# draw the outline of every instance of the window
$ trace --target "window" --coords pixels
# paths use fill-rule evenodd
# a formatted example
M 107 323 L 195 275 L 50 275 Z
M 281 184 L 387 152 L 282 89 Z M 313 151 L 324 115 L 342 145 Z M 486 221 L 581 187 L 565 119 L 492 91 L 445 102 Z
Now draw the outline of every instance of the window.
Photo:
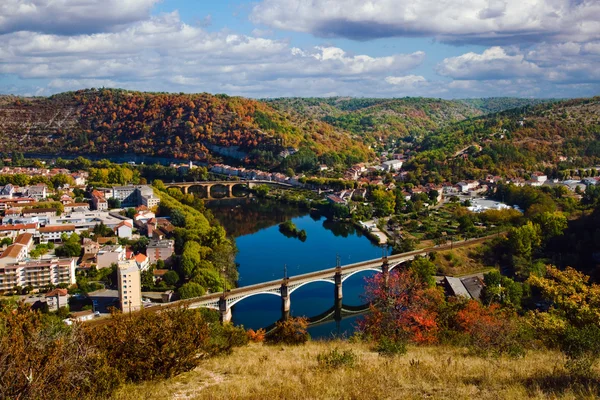
M 127 296 L 124 296 L 125 299 L 127 299 Z

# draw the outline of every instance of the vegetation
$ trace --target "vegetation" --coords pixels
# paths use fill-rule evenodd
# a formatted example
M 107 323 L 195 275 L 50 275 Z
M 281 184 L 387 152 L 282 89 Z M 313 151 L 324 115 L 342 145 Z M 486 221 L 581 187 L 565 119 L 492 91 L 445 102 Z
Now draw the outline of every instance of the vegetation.
M 230 327 L 224 328 L 214 323 L 214 317 L 183 308 L 166 310 L 160 313 L 139 312 L 130 315 L 114 314 L 111 322 L 101 327 L 90 327 L 78 324 L 66 326 L 59 319 L 32 311 L 22 304 L 11 305 L 4 303 L 0 311 L 0 398 L 23 398 L 50 399 L 59 397 L 68 399 L 95 398 L 108 398 L 114 390 L 123 384 L 168 378 L 194 368 L 209 357 L 228 352 L 235 346 L 245 345 L 247 341 L 246 333 L 242 329 Z
M 298 230 L 294 223 L 290 219 L 278 225 L 279 229 L 285 236 L 297 238 L 303 242 L 306 241 L 307 236 L 305 229 Z

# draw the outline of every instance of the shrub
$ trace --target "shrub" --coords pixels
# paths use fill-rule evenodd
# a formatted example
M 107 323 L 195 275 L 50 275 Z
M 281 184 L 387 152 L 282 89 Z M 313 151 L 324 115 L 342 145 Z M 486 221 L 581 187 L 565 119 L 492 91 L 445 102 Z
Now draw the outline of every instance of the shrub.
M 589 375 L 594 364 L 600 356 L 600 327 L 593 325 L 587 325 L 581 328 L 568 327 L 565 332 L 560 344 L 561 349 L 567 357 L 567 361 L 565 365 L 566 369 L 575 377 L 584 377 Z
M 376 342 L 375 350 L 382 356 L 391 357 L 405 354 L 407 351 L 407 344 L 408 340 L 400 338 L 399 337 L 394 340 L 386 337 L 382 337 Z
M 264 341 L 266 332 L 265 330 L 261 328 L 256 331 L 252 330 L 254 329 L 249 329 L 247 332 L 248 337 L 249 341 L 256 343 L 260 343 Z
M 318 354 L 317 359 L 318 364 L 322 367 L 326 368 L 335 369 L 343 367 L 351 368 L 355 366 L 358 358 L 356 354 L 351 350 L 347 350 L 341 351 L 336 348 L 325 353 Z
M 108 360 L 102 352 L 91 346 L 81 345 L 86 342 L 86 335 L 79 325 L 68 327 L 61 322 L 49 317 L 45 317 L 21 303 L 17 305 L 7 305 L 0 313 L 0 399 L 54 399 L 107 398 L 110 394 L 121 382 L 117 371 L 107 364 Z
M 458 330 L 468 335 L 467 339 L 468 345 L 476 354 L 485 355 L 498 355 L 505 354 L 516 357 L 524 355 L 524 341 L 527 332 L 524 327 L 520 325 L 514 312 L 505 309 L 501 309 L 496 303 L 486 308 L 475 300 L 471 300 L 466 303 L 464 308 L 457 313 L 455 317 Z
M 274 331 L 266 337 L 266 342 L 270 344 L 277 344 L 298 345 L 306 343 L 311 338 L 307 331 L 308 323 L 308 319 L 301 317 L 296 317 L 294 318 L 289 318 L 283 321 L 279 321 L 276 323 L 276 327 Z

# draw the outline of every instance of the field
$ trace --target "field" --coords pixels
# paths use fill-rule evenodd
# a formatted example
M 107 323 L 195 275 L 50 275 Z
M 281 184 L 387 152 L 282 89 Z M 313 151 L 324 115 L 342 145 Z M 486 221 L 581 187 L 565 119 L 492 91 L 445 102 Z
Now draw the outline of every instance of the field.
M 598 380 L 594 378 L 582 383 L 572 383 L 563 370 L 564 358 L 560 353 L 545 351 L 532 351 L 522 359 L 500 358 L 482 358 L 471 355 L 464 349 L 440 346 L 430 347 L 410 347 L 406 355 L 394 358 L 381 357 L 365 344 L 336 341 L 316 341 L 300 347 L 286 347 L 255 344 L 236 350 L 233 355 L 210 359 L 200 368 L 167 381 L 125 386 L 114 397 L 119 400 L 150 399 L 428 399 L 558 399 L 595 398 L 600 394 Z M 357 357 L 354 367 L 326 368 L 319 365 L 317 356 L 334 348 L 353 351 Z

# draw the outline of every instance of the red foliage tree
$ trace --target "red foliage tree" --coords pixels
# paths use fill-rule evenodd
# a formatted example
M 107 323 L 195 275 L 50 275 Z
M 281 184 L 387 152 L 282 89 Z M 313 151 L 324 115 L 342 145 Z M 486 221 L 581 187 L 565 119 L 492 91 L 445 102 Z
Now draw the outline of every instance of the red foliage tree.
M 443 295 L 438 289 L 430 288 L 416 277 L 412 271 L 408 270 L 390 272 L 387 283 L 381 273 L 367 280 L 366 289 L 366 297 L 370 304 L 370 313 L 359 324 L 359 330 L 376 340 L 383 338 L 394 341 L 410 340 L 417 343 L 436 343 L 438 331 L 437 318 L 439 306 L 443 301 Z

